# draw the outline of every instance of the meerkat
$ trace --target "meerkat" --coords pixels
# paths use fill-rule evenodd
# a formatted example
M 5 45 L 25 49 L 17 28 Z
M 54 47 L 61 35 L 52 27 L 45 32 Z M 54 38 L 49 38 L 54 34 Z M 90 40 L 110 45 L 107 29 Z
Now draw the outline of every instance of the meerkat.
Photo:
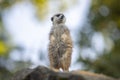
M 52 18 L 51 16 L 51 20 L 53 25 L 50 32 L 49 37 L 49 49 L 48 53 L 49 52 L 48 56 L 49 56 L 50 63 L 50 67 L 54 70 L 59 71 L 59 70 L 61 67 L 63 71 L 69 71 L 69 69 L 71 62 L 71 58 L 72 50 L 73 44 L 72 46 L 72 41 L 69 29 L 67 27 L 65 24 L 66 20 L 65 16 L 61 13 L 57 13 L 59 14 L 55 14 Z

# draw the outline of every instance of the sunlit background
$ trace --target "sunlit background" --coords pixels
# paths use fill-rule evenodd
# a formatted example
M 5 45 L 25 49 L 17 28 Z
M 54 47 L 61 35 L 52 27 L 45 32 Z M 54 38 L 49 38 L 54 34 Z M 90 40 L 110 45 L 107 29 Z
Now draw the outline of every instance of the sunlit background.
M 50 20 L 51 16 L 52 16 L 57 13 L 61 12 L 65 15 L 67 19 L 66 24 L 70 30 L 72 38 L 74 44 L 72 56 L 72 62 L 70 67 L 70 71 L 79 69 L 81 70 L 85 70 L 97 73 L 101 73 L 110 76 L 117 78 L 119 78 L 120 76 L 120 4 L 120 0 L 86 0 L 0 0 L 0 80 L 8 80 L 13 74 L 15 72 L 24 68 L 33 68 L 39 66 L 37 65 L 42 65 L 48 67 L 49 67 L 48 51 L 48 47 L 49 39 L 48 41 L 49 34 L 52 24 Z

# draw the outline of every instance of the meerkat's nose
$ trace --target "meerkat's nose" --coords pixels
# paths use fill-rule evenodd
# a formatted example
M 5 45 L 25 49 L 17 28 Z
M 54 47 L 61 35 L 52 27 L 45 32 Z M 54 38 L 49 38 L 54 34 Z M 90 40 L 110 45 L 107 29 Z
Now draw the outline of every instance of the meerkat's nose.
M 64 17 L 64 15 L 62 15 L 61 18 L 62 20 Z

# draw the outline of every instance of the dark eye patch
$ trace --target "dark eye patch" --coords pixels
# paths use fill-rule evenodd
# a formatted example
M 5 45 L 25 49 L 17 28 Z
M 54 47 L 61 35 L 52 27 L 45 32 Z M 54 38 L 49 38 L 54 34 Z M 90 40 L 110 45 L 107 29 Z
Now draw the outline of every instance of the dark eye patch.
M 53 21 L 53 17 L 51 17 L 51 21 Z
M 59 14 L 55 15 L 58 17 L 61 15 Z

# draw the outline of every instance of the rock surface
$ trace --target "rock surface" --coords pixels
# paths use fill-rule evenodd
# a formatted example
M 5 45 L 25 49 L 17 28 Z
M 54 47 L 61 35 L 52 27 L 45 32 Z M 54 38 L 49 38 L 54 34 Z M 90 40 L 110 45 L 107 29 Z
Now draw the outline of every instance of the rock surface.
M 38 66 L 37 68 L 33 69 L 27 69 L 29 68 L 25 69 L 24 69 L 15 73 L 11 80 L 118 80 L 110 77 L 108 77 L 106 76 L 101 74 L 97 74 L 89 72 L 83 71 L 78 70 L 69 72 L 55 72 L 50 69 L 43 66 Z

